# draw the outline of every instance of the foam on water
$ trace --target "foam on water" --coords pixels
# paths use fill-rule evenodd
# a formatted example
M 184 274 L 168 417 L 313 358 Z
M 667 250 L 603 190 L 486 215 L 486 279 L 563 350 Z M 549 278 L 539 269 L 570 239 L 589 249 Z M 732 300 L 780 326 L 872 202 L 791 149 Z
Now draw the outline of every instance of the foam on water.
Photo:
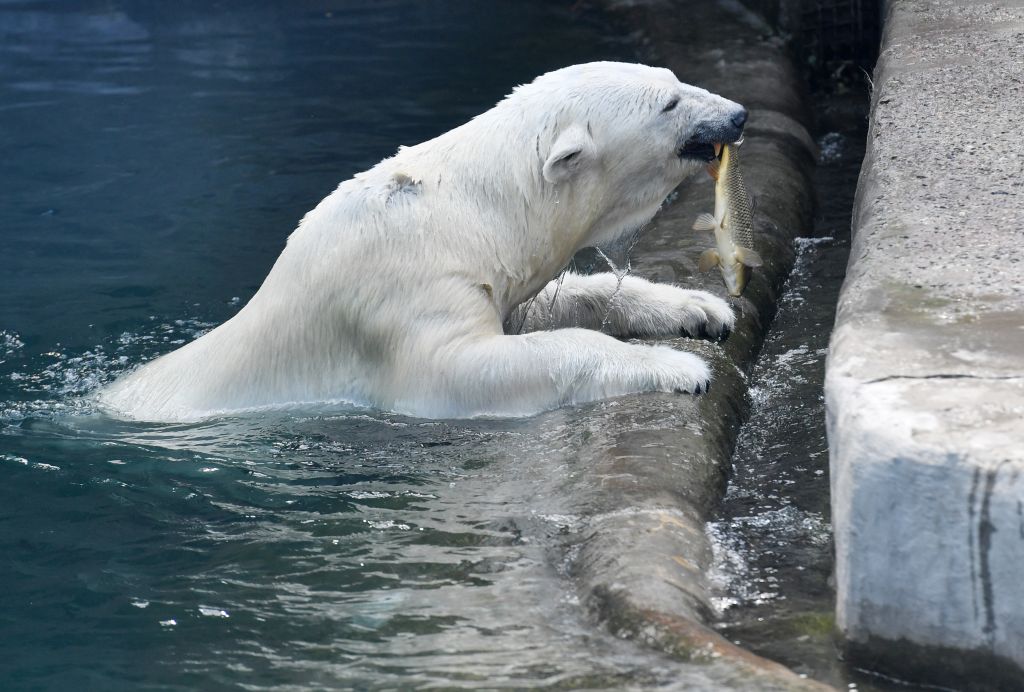
M 123 332 L 115 338 L 87 349 L 78 351 L 55 344 L 44 352 L 32 355 L 26 353 L 23 342 L 14 333 L 0 332 L 0 345 L 4 350 L 4 359 L 0 361 L 0 380 L 7 380 L 11 385 L 0 389 L 9 393 L 9 400 L 0 402 L 0 423 L 19 420 L 29 416 L 47 416 L 59 414 L 87 414 L 94 411 L 89 395 L 125 372 L 175 347 L 197 338 L 216 325 L 196 318 L 161 321 L 150 315 L 146 329 L 138 332 Z
M 788 321 L 805 322 L 814 289 L 812 265 L 836 243 L 830 238 L 800 239 L 794 242 L 798 257 L 782 298 L 773 330 L 753 371 L 750 392 L 753 411 L 738 440 L 734 461 L 734 477 L 728 488 L 723 519 L 708 523 L 707 532 L 716 556 L 710 577 L 717 590 L 715 603 L 727 621 L 726 609 L 762 605 L 787 596 L 779 589 L 779 557 L 800 555 L 799 547 L 813 546 L 828 551 L 830 528 L 822 512 L 799 507 L 798 492 L 810 497 L 821 491 L 821 480 L 826 459 L 820 390 L 828 333 L 809 333 L 817 323 L 804 324 L 807 330 L 800 334 L 784 333 Z

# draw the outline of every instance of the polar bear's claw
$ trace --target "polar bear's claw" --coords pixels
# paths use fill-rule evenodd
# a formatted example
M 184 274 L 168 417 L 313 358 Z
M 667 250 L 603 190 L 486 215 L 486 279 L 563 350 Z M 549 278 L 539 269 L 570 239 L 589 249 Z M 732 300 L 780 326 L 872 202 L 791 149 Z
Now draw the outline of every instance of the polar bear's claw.
M 698 324 L 695 329 L 682 328 L 680 334 L 685 337 L 696 339 L 706 339 L 708 336 L 706 326 L 706 321 Z
M 700 382 L 691 387 L 679 387 L 673 390 L 675 394 L 688 394 L 699 395 L 709 393 L 711 386 L 711 380 L 705 380 L 702 385 Z
M 708 338 L 716 340 L 724 340 L 730 333 L 735 324 L 735 316 L 729 304 L 724 300 L 705 291 L 677 289 L 681 295 L 677 299 L 683 312 L 682 325 L 683 332 L 698 338 Z

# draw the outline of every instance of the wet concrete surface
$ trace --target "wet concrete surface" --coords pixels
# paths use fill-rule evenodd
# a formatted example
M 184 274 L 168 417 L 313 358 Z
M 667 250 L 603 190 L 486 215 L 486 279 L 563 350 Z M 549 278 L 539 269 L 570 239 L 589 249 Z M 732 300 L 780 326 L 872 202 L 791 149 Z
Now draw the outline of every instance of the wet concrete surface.
M 595 473 L 602 474 L 600 510 L 589 517 L 586 537 L 572 554 L 571 573 L 580 589 L 581 599 L 596 619 L 618 636 L 631 638 L 683 660 L 705 663 L 720 689 L 820 689 L 821 684 L 740 648 L 710 627 L 716 615 L 707 577 L 714 558 L 704 525 L 725 491 L 735 439 L 749 410 L 748 377 L 795 258 L 793 238 L 811 233 L 814 205 L 812 177 L 817 148 L 805 125 L 808 115 L 799 80 L 781 40 L 761 21 L 737 5 L 704 4 L 676 14 L 657 3 L 619 8 L 619 16 L 643 36 L 649 53 L 643 60 L 672 68 L 679 78 L 741 102 L 751 111 L 743 147 L 745 178 L 758 202 L 754 242 L 766 265 L 755 271 L 743 297 L 731 301 L 740 318 L 732 335 L 723 344 L 681 339 L 672 344 L 699 353 L 712 364 L 716 378 L 710 394 L 694 398 L 648 396 L 622 399 L 623 413 L 635 418 L 635 406 L 668 406 L 676 419 L 690 417 L 691 424 L 666 429 L 647 413 L 648 423 L 612 427 L 606 431 L 593 459 Z M 713 207 L 713 182 L 700 174 L 682 187 L 655 219 L 631 254 L 632 272 L 650 279 L 727 295 L 719 273 L 698 274 L 697 261 L 701 252 L 712 245 L 711 235 L 690 230 L 695 216 Z M 714 39 L 705 28 L 715 26 Z
M 1022 539 L 1024 400 L 1024 293 L 1018 278 L 1024 234 L 1024 156 L 1019 145 L 1024 87 L 1024 2 L 890 2 L 879 62 L 876 69 L 866 157 L 857 192 L 851 260 L 839 304 L 827 370 L 826 389 L 832 472 L 832 510 L 836 544 L 837 620 L 848 655 L 860 665 L 928 683 L 973 689 L 1007 689 L 1024 685 L 1024 582 L 1020 578 Z

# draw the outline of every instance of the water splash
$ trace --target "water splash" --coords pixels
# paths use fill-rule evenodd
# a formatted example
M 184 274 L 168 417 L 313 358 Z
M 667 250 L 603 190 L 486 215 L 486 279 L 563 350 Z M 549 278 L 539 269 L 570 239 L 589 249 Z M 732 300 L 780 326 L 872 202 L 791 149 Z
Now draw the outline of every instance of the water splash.
M 5 357 L 0 362 L 0 378 L 11 383 L 6 401 L 0 401 L 0 422 L 12 422 L 31 416 L 48 416 L 68 414 L 87 414 L 93 411 L 89 395 L 128 370 L 201 336 L 215 325 L 204 320 L 189 318 L 162 321 L 150 316 L 148 327 L 137 332 L 123 332 L 115 338 L 82 350 L 65 349 L 57 345 L 44 352 L 35 354 L 27 353 L 20 337 L 10 332 L 0 332 L 0 347 Z
M 846 151 L 848 147 L 848 140 L 844 135 L 838 132 L 829 132 L 820 137 L 818 141 L 819 153 L 819 163 L 825 165 L 829 165 L 841 162 L 846 155 Z
M 599 331 L 605 332 L 612 311 L 621 292 L 621 288 L 624 280 L 631 271 L 631 266 L 628 254 L 625 259 L 624 268 L 620 268 L 601 248 L 595 248 L 598 255 L 606 262 L 616 279 L 616 286 L 606 305 L 600 326 Z
M 21 350 L 24 346 L 24 342 L 20 339 L 16 333 L 3 330 L 0 330 L 0 355 L 7 357 L 13 355 Z
M 555 289 L 547 306 L 549 318 L 549 328 L 554 328 L 554 306 L 559 292 L 563 284 L 565 275 L 569 269 L 567 264 L 559 273 L 556 282 Z
M 616 287 L 606 305 L 600 326 L 600 331 L 605 332 L 612 312 L 621 293 L 621 289 L 625 278 L 632 272 L 631 261 L 631 252 L 640 240 L 644 228 L 642 227 L 625 235 L 614 243 L 601 247 L 595 247 L 596 254 L 605 262 L 616 279 Z

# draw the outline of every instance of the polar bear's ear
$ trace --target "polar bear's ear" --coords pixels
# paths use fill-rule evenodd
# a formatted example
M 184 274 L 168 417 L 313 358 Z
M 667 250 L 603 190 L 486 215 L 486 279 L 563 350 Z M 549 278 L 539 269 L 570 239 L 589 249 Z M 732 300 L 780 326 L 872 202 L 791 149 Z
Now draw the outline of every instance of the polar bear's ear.
M 572 177 L 578 171 L 590 163 L 594 154 L 594 142 L 587 129 L 574 124 L 559 134 L 543 167 L 543 177 L 550 183 L 557 184 Z

